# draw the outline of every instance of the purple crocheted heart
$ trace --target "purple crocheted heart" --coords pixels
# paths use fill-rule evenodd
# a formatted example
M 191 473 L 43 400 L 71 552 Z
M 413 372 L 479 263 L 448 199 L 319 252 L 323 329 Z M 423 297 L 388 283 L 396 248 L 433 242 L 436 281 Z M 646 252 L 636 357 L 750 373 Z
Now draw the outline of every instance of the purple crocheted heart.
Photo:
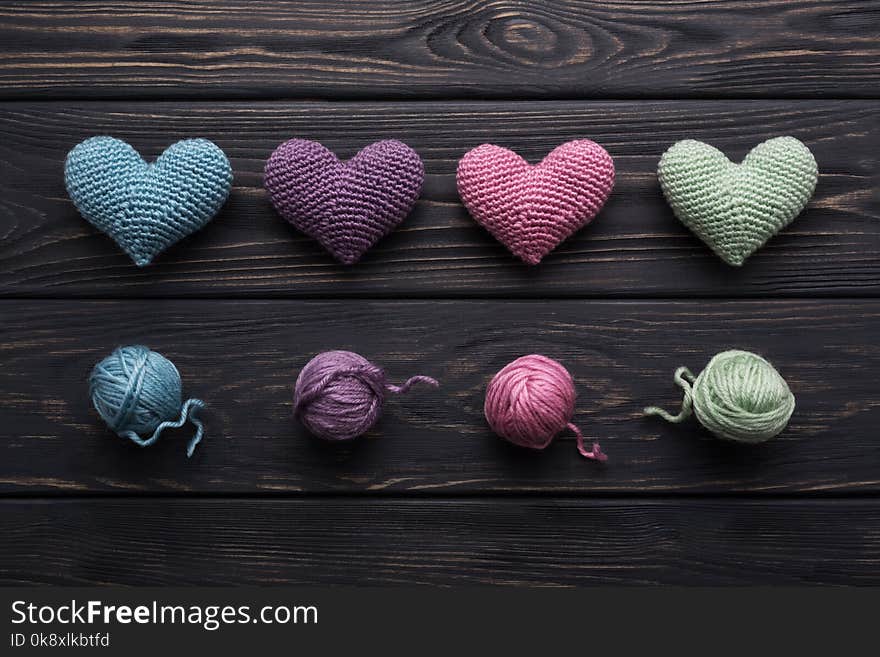
M 420 194 L 424 178 L 424 166 L 418 154 L 402 142 L 391 140 L 377 142 L 364 148 L 347 162 L 340 161 L 333 152 L 314 141 L 292 139 L 277 147 L 266 163 L 264 184 L 277 211 L 299 230 L 316 239 L 340 262 L 350 264 L 357 262 L 368 249 L 397 226 L 410 213 Z

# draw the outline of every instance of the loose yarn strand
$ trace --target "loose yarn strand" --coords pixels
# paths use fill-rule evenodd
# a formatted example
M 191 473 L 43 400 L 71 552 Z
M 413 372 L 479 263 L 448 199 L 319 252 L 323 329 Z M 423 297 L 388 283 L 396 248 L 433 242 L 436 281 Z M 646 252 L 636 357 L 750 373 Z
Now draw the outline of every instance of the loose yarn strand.
M 388 383 L 385 384 L 385 388 L 390 392 L 394 394 L 404 394 L 415 384 L 423 383 L 435 387 L 439 387 L 439 382 L 431 377 L 421 375 L 417 375 L 410 378 L 399 386 Z
M 652 406 L 644 408 L 645 415 L 657 415 L 669 422 L 677 424 L 687 419 L 692 415 L 693 409 L 693 395 L 692 386 L 696 378 L 690 370 L 686 366 L 681 366 L 675 371 L 674 378 L 675 383 L 681 387 L 683 391 L 683 398 L 680 412 L 676 415 L 672 415 L 665 410 L 656 406 Z
M 192 456 L 196 447 L 202 439 L 204 432 L 204 426 L 201 420 L 196 416 L 196 412 L 206 405 L 202 400 L 193 398 L 188 400 L 182 405 L 180 417 L 176 420 L 165 421 L 158 425 L 151 436 L 145 439 L 133 431 L 128 430 L 117 432 L 120 437 L 128 438 L 141 447 L 148 447 L 155 443 L 165 429 L 182 427 L 188 420 L 195 426 L 196 431 L 189 441 L 186 452 L 188 457 Z
M 579 452 L 583 457 L 601 462 L 607 461 L 607 456 L 601 449 L 599 443 L 594 441 L 592 444 L 592 451 L 587 451 L 585 444 L 585 439 L 582 433 L 577 426 L 572 423 L 568 423 L 567 428 L 573 432 L 577 439 L 577 448 Z

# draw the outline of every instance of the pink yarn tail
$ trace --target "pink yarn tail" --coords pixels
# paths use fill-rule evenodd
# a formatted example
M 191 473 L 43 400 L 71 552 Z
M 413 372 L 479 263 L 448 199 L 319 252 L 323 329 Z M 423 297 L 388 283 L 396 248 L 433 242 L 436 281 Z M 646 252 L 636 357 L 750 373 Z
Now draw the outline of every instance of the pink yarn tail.
M 423 376 L 414 376 L 409 379 L 399 386 L 397 386 L 390 384 L 386 384 L 386 389 L 393 393 L 398 394 L 406 393 L 413 385 L 420 383 L 424 383 L 435 387 L 439 387 L 439 382 L 431 377 Z
M 572 423 L 570 423 L 566 426 L 577 436 L 577 448 L 579 452 L 583 457 L 601 462 L 607 461 L 607 455 L 602 451 L 598 442 L 592 442 L 592 451 L 587 451 L 584 437 L 580 430 Z

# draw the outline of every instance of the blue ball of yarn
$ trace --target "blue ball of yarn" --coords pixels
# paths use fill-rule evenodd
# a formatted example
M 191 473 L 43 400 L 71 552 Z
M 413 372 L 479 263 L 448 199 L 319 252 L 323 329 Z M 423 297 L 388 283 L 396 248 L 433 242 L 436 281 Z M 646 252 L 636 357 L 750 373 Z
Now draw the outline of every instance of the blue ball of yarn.
M 89 381 L 90 395 L 93 406 L 111 430 L 143 447 L 151 446 L 166 428 L 179 428 L 190 420 L 197 430 L 188 443 L 187 456 L 191 456 L 204 431 L 203 424 L 196 416 L 196 411 L 205 405 L 200 399 L 190 399 L 182 404 L 182 387 L 180 375 L 173 363 L 160 354 L 140 345 L 119 347 L 93 368 Z

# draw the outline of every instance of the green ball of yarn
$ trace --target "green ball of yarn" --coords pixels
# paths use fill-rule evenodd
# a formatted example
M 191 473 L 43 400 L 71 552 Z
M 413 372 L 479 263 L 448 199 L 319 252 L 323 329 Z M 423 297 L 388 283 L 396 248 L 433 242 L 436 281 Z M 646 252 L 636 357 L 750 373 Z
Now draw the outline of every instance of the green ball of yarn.
M 154 443 L 166 428 L 179 428 L 189 421 L 197 428 L 187 447 L 187 456 L 191 456 L 204 431 L 202 422 L 196 417 L 196 412 L 205 405 L 200 399 L 190 399 L 182 403 L 182 387 L 180 375 L 173 363 L 158 353 L 140 345 L 118 348 L 94 367 L 89 380 L 90 395 L 93 406 L 109 427 L 121 437 L 129 439 L 141 447 L 148 447 Z
M 681 411 L 675 416 L 658 407 L 644 408 L 646 415 L 657 415 L 670 422 L 680 423 L 694 414 L 702 425 L 719 438 L 740 443 L 755 444 L 769 440 L 784 430 L 795 408 L 795 399 L 784 379 L 768 361 L 754 353 L 738 350 L 728 350 L 715 355 L 697 378 L 687 367 L 678 367 L 673 378 L 684 391 Z

